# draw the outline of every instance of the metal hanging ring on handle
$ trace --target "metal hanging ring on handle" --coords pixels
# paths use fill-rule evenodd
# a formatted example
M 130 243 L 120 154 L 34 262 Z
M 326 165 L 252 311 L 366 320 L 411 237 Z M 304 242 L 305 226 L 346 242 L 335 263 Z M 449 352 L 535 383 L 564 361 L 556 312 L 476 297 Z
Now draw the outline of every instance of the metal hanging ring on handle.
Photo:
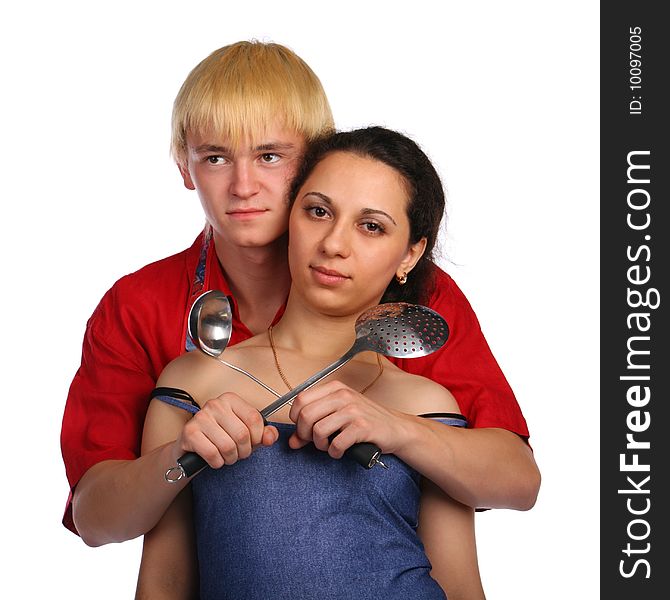
M 171 483 L 176 483 L 187 476 L 181 464 L 178 463 L 177 465 L 172 467 L 165 472 L 164 477 L 166 482 Z

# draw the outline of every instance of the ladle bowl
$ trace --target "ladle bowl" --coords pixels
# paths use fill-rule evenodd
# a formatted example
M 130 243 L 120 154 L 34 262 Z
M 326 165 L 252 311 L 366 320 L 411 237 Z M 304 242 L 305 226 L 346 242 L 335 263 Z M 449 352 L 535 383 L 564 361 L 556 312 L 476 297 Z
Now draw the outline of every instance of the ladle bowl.
M 207 355 L 217 358 L 223 353 L 230 339 L 232 331 L 232 311 L 228 297 L 223 292 L 216 290 L 210 290 L 200 295 L 193 304 L 189 313 L 188 322 L 188 334 L 194 345 Z
M 189 313 L 188 322 L 188 334 L 194 346 L 206 354 L 216 359 L 226 366 L 246 376 L 278 398 L 280 394 L 247 371 L 220 358 L 228 343 L 232 332 L 232 311 L 229 299 L 223 292 L 216 290 L 210 290 L 200 295 L 193 304 Z

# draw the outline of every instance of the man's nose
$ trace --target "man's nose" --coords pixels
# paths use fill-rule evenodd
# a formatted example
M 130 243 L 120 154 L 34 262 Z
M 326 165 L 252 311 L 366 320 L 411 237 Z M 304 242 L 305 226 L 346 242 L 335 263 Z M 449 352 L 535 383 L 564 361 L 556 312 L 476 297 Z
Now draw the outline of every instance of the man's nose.
M 231 185 L 231 193 L 237 197 L 244 199 L 251 197 L 259 191 L 259 182 L 253 167 L 248 161 L 242 160 L 234 163 Z

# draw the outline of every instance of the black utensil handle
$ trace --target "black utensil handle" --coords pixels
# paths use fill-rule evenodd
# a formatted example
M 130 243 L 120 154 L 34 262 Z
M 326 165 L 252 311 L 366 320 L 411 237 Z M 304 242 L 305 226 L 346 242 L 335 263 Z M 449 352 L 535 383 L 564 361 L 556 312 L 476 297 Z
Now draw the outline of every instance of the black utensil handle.
M 202 469 L 208 466 L 206 461 L 196 453 L 192 452 L 188 452 L 180 457 L 177 462 L 183 471 L 186 477 L 190 477 Z M 268 426 L 268 421 L 263 417 L 264 425 Z
M 381 449 L 373 443 L 363 442 L 352 445 L 345 453 L 345 456 L 353 459 L 366 469 L 371 469 L 377 462 L 381 454 Z
M 202 469 L 208 466 L 206 461 L 196 453 L 192 452 L 188 452 L 181 456 L 177 461 L 184 473 L 186 477 L 190 477 Z
M 367 469 L 372 468 L 377 462 L 381 455 L 381 449 L 373 443 L 363 442 L 354 444 L 345 451 L 345 456 L 356 461 L 360 465 Z M 337 433 L 330 435 L 328 440 L 332 443 L 337 434 Z

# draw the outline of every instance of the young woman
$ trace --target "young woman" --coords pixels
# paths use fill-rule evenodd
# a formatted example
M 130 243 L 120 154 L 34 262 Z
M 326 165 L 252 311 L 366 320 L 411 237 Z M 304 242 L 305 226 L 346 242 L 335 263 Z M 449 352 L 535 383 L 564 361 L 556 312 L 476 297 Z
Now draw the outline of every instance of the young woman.
M 138 585 L 138 598 L 199 597 L 244 599 L 290 598 L 423 599 L 483 599 L 477 563 L 473 510 L 452 500 L 430 482 L 432 444 L 440 429 L 463 422 L 455 416 L 459 408 L 449 391 L 427 379 L 408 374 L 373 352 L 360 353 L 342 368 L 274 415 L 266 427 L 258 411 L 276 398 L 252 380 L 199 352 L 190 352 L 168 364 L 157 385 L 185 390 L 201 408 L 195 415 L 154 399 L 149 407 L 143 437 L 143 454 L 162 446 L 170 448 L 173 462 L 186 451 L 198 452 L 211 466 L 188 482 L 168 483 L 156 472 L 157 493 L 166 496 L 166 514 L 146 536 Z M 397 133 L 377 127 L 332 135 L 312 146 L 290 192 L 289 256 L 292 284 L 284 316 L 272 329 L 226 350 L 223 357 L 282 393 L 340 357 L 353 344 L 356 318 L 382 300 L 420 303 L 431 289 L 431 256 L 445 204 L 439 176 L 417 144 Z M 388 468 L 364 469 L 343 454 L 354 442 L 373 441 L 383 450 Z

